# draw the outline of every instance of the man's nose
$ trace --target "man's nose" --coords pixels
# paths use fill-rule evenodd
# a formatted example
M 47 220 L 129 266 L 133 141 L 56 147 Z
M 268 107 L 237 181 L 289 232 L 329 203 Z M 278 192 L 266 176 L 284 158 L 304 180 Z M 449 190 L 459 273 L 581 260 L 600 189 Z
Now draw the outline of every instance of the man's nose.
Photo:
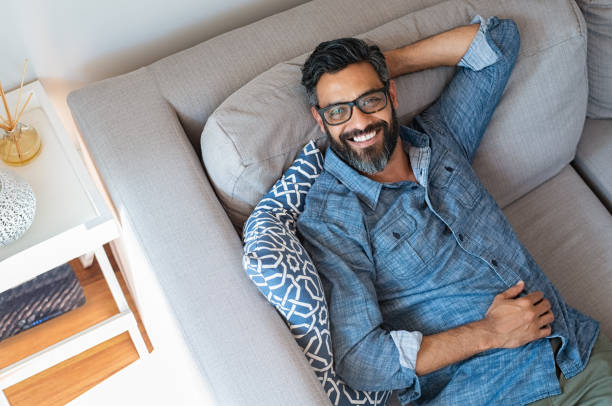
M 349 120 L 349 124 L 355 129 L 363 130 L 364 129 L 375 121 L 374 117 L 370 114 L 363 113 L 360 109 L 353 105 L 353 110 L 351 119 Z

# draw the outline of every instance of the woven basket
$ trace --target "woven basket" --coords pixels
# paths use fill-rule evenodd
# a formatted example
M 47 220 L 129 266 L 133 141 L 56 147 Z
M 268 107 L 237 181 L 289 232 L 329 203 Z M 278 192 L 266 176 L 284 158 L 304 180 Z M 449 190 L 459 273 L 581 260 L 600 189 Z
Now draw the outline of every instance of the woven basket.
M 0 341 L 71 310 L 84 304 L 85 300 L 83 290 L 70 265 L 64 264 L 16 287 L 0 293 Z

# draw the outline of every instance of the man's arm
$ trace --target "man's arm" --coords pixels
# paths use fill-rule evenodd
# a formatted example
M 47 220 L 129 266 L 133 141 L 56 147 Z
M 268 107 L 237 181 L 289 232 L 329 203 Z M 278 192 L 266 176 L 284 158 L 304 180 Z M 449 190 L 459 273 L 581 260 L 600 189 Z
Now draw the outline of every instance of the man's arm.
M 470 24 L 472 25 L 461 26 L 453 29 L 416 42 L 400 48 L 385 52 L 384 54 L 391 78 L 418 71 L 440 66 L 453 66 L 457 65 L 468 49 L 478 31 L 479 24 Z
M 400 355 L 391 332 L 382 328 L 383 319 L 378 306 L 378 302 L 372 274 L 374 267 L 364 250 L 363 245 L 367 239 L 365 231 L 339 224 L 333 224 L 321 221 L 320 216 L 302 214 L 298 220 L 298 229 L 303 239 L 304 245 L 315 265 L 324 287 L 331 335 L 335 371 L 352 389 L 372 391 L 402 389 L 410 392 L 413 398 L 418 398 L 420 394 L 419 381 L 413 369 L 422 334 L 405 331 L 400 332 L 402 340 L 411 353 L 406 355 L 414 360 L 408 362 L 409 366 L 400 360 Z
M 521 298 L 516 298 L 524 289 L 523 281 L 496 296 L 483 319 L 437 334 L 429 336 L 424 336 L 417 356 L 416 371 L 417 375 L 423 375 L 460 361 L 487 350 L 497 348 L 513 348 L 518 347 L 551 334 L 550 324 L 554 319 L 549 301 L 543 298 L 542 292 L 533 292 Z
M 517 26 L 512 20 L 493 17 L 483 20 L 478 15 L 473 21 L 481 20 L 481 24 L 460 27 L 397 50 L 390 51 L 388 59 L 393 76 L 421 68 L 442 65 L 450 65 L 460 59 L 456 64 L 459 68 L 436 102 L 415 117 L 414 121 L 425 130 L 452 137 L 461 148 L 465 157 L 471 162 L 479 146 L 487 126 L 500 100 L 515 63 L 520 45 L 520 37 Z M 421 58 L 421 62 L 413 62 L 417 58 Z

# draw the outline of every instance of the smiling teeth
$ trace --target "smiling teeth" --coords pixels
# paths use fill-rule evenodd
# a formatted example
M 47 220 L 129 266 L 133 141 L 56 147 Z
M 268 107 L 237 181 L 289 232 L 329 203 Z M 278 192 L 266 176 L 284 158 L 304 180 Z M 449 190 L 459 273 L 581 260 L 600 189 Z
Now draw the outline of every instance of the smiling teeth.
M 355 137 L 352 139 L 356 142 L 363 142 L 369 140 L 375 136 L 376 132 L 375 131 L 373 132 L 369 133 L 362 136 Z

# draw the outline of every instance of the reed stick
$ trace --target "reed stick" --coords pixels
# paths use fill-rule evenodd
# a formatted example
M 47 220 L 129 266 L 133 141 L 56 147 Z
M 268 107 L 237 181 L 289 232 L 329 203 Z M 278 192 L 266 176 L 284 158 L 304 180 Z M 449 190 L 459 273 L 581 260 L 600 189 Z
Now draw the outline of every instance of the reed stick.
M 2 124 L 0 124 L 0 128 L 1 128 L 8 132 L 9 131 L 11 131 L 10 128 Z
M 32 92 L 31 92 L 28 97 L 17 117 L 15 120 L 15 125 L 17 125 L 29 102 L 33 94 Z
M 15 131 L 13 134 L 13 138 L 15 145 L 17 149 L 18 154 L 20 161 L 22 158 L 22 152 L 20 146 L 19 139 L 17 138 L 17 134 Z M 19 136 L 21 135 L 20 133 Z
M 9 121 L 9 125 L 12 125 L 12 119 L 10 114 L 10 110 L 8 106 L 3 88 L 1 82 L 0 83 L 0 95 L 2 99 L 7 115 Z
M 10 135 L 10 136 L 12 139 L 12 141 L 15 146 L 16 147 L 19 159 L 22 159 L 22 152 L 20 147 L 19 138 L 21 135 L 21 133 L 18 134 L 17 131 L 13 131 Z
M 21 97 L 26 70 L 28 62 L 28 61 L 27 57 L 24 62 L 24 66 L 23 69 L 21 82 L 19 91 L 18 96 L 17 103 L 15 109 L 15 115 L 16 117 L 19 110 L 19 106 L 21 99 Z M 19 119 L 14 120 L 17 122 L 18 120 Z

